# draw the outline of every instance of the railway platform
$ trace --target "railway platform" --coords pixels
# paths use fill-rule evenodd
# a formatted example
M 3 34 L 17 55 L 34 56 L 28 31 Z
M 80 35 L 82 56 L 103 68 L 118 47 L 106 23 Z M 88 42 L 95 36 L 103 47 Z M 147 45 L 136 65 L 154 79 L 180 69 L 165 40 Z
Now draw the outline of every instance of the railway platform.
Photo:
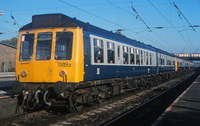
M 15 78 L 15 72 L 0 72 L 0 78 Z
M 165 111 L 155 122 L 152 126 L 200 126 L 200 74 L 197 79 L 181 94 Z
M 15 81 L 15 72 L 6 72 L 4 73 L 0 73 L 0 99 L 5 97 L 9 97 L 12 93 L 13 95 L 12 89 L 13 88 L 11 88 L 13 84 Z

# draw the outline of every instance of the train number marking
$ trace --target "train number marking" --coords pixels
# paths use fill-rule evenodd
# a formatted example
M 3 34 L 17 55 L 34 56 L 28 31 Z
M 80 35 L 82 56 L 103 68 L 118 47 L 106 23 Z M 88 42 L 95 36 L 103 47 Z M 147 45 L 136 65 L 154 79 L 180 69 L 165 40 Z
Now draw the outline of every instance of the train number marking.
M 97 75 L 101 74 L 100 73 L 100 68 L 97 68 Z
M 71 67 L 71 63 L 65 62 L 56 62 L 58 63 L 58 67 Z

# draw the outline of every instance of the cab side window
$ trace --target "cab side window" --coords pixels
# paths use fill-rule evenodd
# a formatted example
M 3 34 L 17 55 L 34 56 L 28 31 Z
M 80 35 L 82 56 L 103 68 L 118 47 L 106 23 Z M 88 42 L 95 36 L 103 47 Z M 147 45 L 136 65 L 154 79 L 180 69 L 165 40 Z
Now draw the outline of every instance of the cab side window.
M 20 51 L 19 61 L 28 61 L 32 60 L 33 51 L 34 39 L 34 34 L 25 34 L 21 36 L 21 40 Z

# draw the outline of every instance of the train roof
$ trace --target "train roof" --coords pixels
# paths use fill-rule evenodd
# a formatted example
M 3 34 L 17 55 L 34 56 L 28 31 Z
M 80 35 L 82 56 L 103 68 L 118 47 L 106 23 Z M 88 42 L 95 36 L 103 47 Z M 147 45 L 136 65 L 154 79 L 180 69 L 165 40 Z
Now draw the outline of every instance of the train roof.
M 126 37 L 103 29 L 95 26 L 88 23 L 83 22 L 76 19 L 77 18 L 72 18 L 65 15 L 58 13 L 60 14 L 50 14 L 36 15 L 32 16 L 32 22 L 24 26 L 19 30 L 21 31 L 25 30 L 38 29 L 46 28 L 65 27 L 79 27 L 83 28 L 83 30 L 91 32 L 96 34 L 99 35 L 114 39 L 119 41 L 125 43 L 146 49 L 154 51 L 158 50 L 158 52 L 163 53 L 167 55 L 175 56 L 175 55 L 154 47 L 150 45 L 147 45 L 138 41 L 130 39 Z

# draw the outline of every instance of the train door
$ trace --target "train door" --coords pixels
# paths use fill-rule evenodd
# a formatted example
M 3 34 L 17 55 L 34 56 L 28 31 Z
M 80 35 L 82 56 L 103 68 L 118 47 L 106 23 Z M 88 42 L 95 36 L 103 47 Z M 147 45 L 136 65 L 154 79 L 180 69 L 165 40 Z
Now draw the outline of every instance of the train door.
M 37 35 L 36 52 L 35 57 L 35 61 L 32 68 L 31 67 L 32 71 L 33 82 L 52 82 L 52 64 L 51 60 L 53 59 L 52 53 L 53 33 L 51 32 L 39 32 Z
M 84 73 L 85 71 L 84 77 L 84 81 L 89 80 L 91 80 L 91 60 L 90 56 L 91 58 L 90 47 L 90 38 L 88 37 L 84 37 L 83 41 L 84 39 Z
M 122 64 L 122 58 L 123 56 L 122 51 L 122 47 L 121 46 L 116 44 L 116 48 L 117 46 L 116 51 L 116 56 L 117 54 L 116 58 L 117 58 L 116 62 L 118 65 Z M 120 74 L 120 68 L 122 67 L 117 67 L 117 77 L 123 76 L 121 75 Z
M 157 49 L 156 52 L 156 73 L 159 73 L 160 61 L 160 53 L 158 53 Z
M 121 64 L 121 54 L 120 45 L 117 45 L 117 64 Z

